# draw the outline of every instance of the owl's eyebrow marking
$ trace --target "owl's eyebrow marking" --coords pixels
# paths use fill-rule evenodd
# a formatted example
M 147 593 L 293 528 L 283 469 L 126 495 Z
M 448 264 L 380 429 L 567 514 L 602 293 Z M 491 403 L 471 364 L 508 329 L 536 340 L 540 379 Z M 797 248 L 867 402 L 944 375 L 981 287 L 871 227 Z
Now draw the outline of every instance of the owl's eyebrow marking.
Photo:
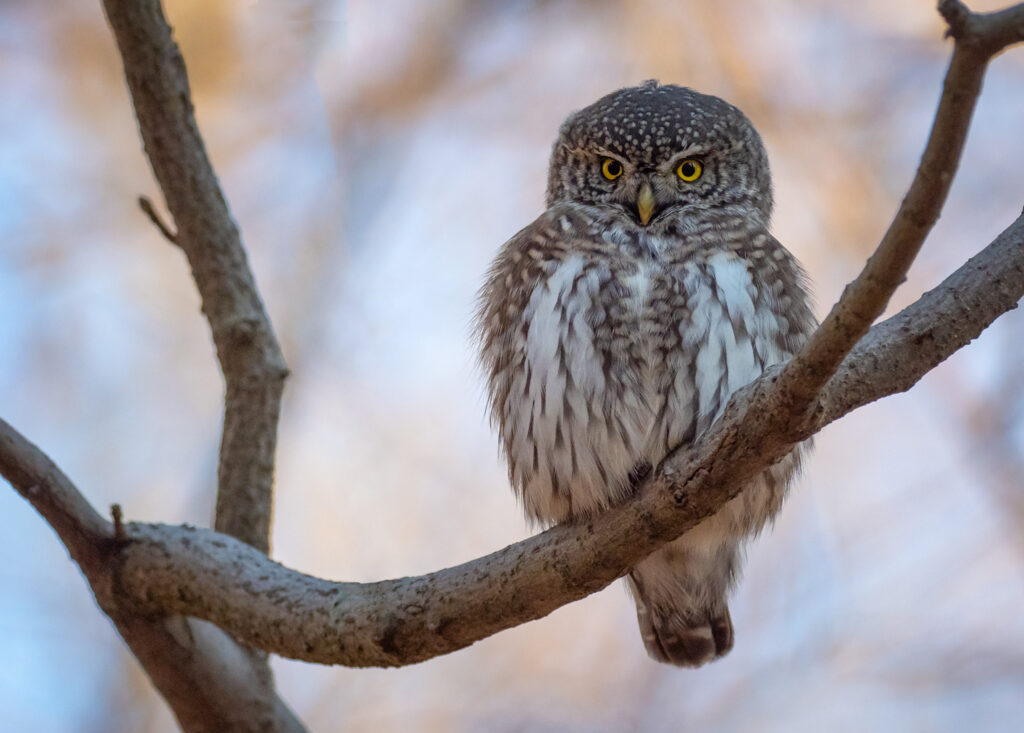
M 599 146 L 594 148 L 593 147 L 593 151 L 602 156 L 606 157 L 610 157 L 615 159 L 621 162 L 628 162 L 626 158 L 622 155 L 611 151 L 605 148 Z M 582 152 L 588 152 L 587 150 Z
M 672 156 L 669 160 L 667 167 L 672 167 L 681 160 L 691 157 L 696 157 L 706 160 L 714 160 L 741 150 L 742 144 L 736 143 L 724 149 L 711 147 L 704 145 L 694 145 Z
M 695 157 L 708 158 L 717 156 L 718 152 L 705 145 L 695 145 L 678 152 L 669 159 L 672 165 L 678 160 L 690 157 Z

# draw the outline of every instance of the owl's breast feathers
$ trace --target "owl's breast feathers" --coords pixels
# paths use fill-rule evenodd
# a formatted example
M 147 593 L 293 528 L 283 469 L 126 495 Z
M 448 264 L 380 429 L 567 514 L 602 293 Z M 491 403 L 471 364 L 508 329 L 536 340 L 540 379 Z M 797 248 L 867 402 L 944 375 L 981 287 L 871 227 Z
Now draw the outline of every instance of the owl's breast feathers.
M 598 212 L 575 206 L 555 206 L 504 245 L 481 293 L 478 321 L 483 365 L 488 379 L 490 412 L 500 432 L 513 484 L 530 517 L 548 523 L 593 513 L 624 498 L 630 492 L 630 474 L 638 465 L 656 465 L 677 444 L 693 441 L 713 423 L 732 393 L 758 376 L 764 369 L 791 356 L 814 327 L 800 266 L 757 222 L 732 215 L 656 235 L 608 222 Z

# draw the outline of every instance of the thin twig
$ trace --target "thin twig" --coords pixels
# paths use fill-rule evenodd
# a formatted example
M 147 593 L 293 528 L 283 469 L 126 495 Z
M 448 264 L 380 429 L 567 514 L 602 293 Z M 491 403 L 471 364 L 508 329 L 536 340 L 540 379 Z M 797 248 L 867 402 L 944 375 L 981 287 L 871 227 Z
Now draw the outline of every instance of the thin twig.
M 110 508 L 114 531 L 114 539 L 119 543 L 127 542 L 127 539 L 123 523 L 123 516 L 121 504 L 113 503 Z
M 143 196 L 139 196 L 138 203 L 141 209 L 169 242 L 177 244 L 177 237 L 161 219 L 155 210 L 152 203 L 148 197 Z

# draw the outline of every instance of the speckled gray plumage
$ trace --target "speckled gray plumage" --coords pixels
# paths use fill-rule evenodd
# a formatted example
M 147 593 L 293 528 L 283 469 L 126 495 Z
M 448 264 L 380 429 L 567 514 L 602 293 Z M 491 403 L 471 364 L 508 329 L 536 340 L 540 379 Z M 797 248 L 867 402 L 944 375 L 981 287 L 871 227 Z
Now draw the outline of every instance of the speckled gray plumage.
M 512 482 L 530 517 L 547 524 L 594 514 L 631 494 L 639 479 L 678 445 L 696 441 L 722 411 L 730 394 L 771 366 L 790 357 L 814 327 L 800 265 L 767 231 L 772 199 L 767 159 L 759 136 L 741 112 L 721 100 L 680 87 L 647 83 L 609 95 L 567 118 L 552 152 L 546 212 L 502 247 L 482 291 L 478 321 L 492 417 L 498 427 Z M 645 644 L 654 659 L 692 666 L 724 654 L 733 642 L 726 597 L 739 566 L 739 544 L 777 512 L 800 457 L 795 453 L 754 481 L 719 513 L 635 567 L 628 575 Z M 699 159 L 704 174 L 686 183 L 673 171 L 681 159 Z M 610 156 L 620 163 L 624 173 L 613 181 L 601 176 L 602 161 Z M 636 206 L 642 188 L 654 203 L 651 218 L 644 222 Z

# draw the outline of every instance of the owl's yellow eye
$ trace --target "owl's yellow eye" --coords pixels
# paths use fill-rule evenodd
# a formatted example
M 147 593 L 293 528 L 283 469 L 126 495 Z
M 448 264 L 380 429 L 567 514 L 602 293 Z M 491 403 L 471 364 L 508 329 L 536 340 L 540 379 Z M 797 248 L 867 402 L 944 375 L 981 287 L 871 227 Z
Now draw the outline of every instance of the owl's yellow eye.
M 701 176 L 703 168 L 701 163 L 695 159 L 684 159 L 678 166 L 676 170 L 677 174 L 683 181 L 690 182 L 697 180 Z
M 623 165 L 618 161 L 611 158 L 605 158 L 601 168 L 603 176 L 608 180 L 614 180 L 623 174 Z

